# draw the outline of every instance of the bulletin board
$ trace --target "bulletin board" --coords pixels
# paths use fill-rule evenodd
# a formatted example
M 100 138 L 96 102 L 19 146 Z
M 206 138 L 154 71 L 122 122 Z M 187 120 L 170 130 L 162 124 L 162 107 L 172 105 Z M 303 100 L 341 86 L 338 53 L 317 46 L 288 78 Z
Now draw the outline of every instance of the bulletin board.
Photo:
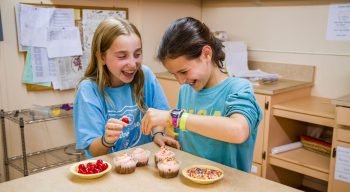
M 112 7 L 108 7 L 86 6 L 66 5 L 46 4 L 21 3 L 19 4 L 43 7 L 65 8 L 74 9 L 74 25 L 79 29 L 80 37 L 83 48 L 84 50 L 84 44 L 86 45 L 87 44 L 87 40 L 83 38 L 83 14 L 85 10 L 89 10 L 92 12 L 96 12 L 96 13 L 106 11 L 117 14 L 125 19 L 128 19 L 128 8 Z M 37 91 L 50 90 L 54 90 L 54 89 L 53 85 L 49 86 L 46 85 L 44 86 L 34 83 L 36 84 L 27 83 L 23 82 L 26 86 L 27 91 Z M 26 62 L 27 56 L 26 48 L 20 45 L 20 40 L 18 39 L 19 44 L 18 42 L 19 51 L 24 53 L 25 62 Z M 87 49 L 83 51 L 87 51 L 89 52 L 91 51 Z M 17 22 L 19 21 L 16 18 Z M 18 29 L 18 25 L 17 23 L 17 27 Z M 89 24 L 84 24 L 87 25 Z

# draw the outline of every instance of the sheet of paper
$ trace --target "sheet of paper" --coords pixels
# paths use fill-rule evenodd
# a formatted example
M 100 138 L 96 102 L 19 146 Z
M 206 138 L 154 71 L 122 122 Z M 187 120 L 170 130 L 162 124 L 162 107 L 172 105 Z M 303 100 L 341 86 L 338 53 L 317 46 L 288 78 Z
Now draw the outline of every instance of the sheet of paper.
M 65 90 L 75 88 L 77 84 L 83 75 L 83 68 L 81 60 L 81 56 L 76 56 L 74 57 L 56 58 L 56 74 L 58 82 L 57 81 L 60 90 Z
M 28 5 L 20 4 L 20 33 L 21 37 L 20 40 L 22 46 L 45 47 L 46 47 L 47 43 L 47 38 L 48 28 L 50 23 L 50 19 L 54 12 L 54 8 L 39 7 Z
M 330 5 L 329 12 L 328 20 L 327 33 L 327 40 L 350 40 L 350 3 L 346 3 L 348 4 L 334 4 Z
M 96 10 L 84 9 L 83 12 L 83 46 L 84 50 L 90 50 L 91 48 L 92 39 L 95 31 L 100 22 L 108 18 L 119 17 L 126 18 L 126 12 L 122 11 L 101 10 Z
M 227 71 L 231 77 L 232 76 L 238 73 L 242 73 L 243 72 L 248 71 L 248 60 L 247 45 L 243 42 L 236 41 L 238 42 L 229 41 L 231 42 L 225 42 L 223 43 L 225 47 L 224 49 L 225 53 L 225 62 L 227 70 Z
M 19 4 L 18 3 L 15 7 L 16 24 L 17 37 L 18 41 L 17 40 L 18 44 L 18 48 L 20 52 L 24 52 L 27 51 L 27 47 L 26 46 L 22 46 L 21 44 L 22 40 L 21 42 L 22 37 L 21 36 L 20 19 L 20 15 L 21 5 Z
M 73 27 L 75 26 L 74 21 L 74 9 L 68 9 L 56 8 L 54 11 L 53 15 L 50 21 L 50 27 Z
M 336 158 L 335 173 L 334 175 L 336 180 L 345 181 L 343 182 L 350 183 L 350 148 L 345 147 L 337 146 L 336 153 Z
M 32 68 L 33 80 L 33 82 L 51 82 L 50 72 L 49 65 L 49 60 L 47 56 L 47 52 L 46 48 L 35 47 L 31 47 Z
M 73 56 L 82 55 L 82 49 L 79 29 L 76 27 L 61 27 L 57 28 L 51 28 L 49 29 L 48 42 L 47 51 L 49 59 L 50 58 Z
M 35 83 L 33 81 L 32 64 L 31 54 L 31 50 L 29 47 L 27 50 L 27 55 L 25 64 L 24 69 L 24 71 L 22 77 L 22 82 L 28 84 L 34 84 L 43 86 L 47 86 L 49 87 L 51 86 L 51 82 L 47 82 Z

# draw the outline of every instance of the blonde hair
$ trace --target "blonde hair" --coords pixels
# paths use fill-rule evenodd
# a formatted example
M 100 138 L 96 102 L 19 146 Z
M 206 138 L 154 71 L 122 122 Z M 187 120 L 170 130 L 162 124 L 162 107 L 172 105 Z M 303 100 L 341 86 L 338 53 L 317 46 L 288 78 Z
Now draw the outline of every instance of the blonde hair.
M 96 82 L 100 93 L 104 98 L 110 99 L 108 95 L 104 91 L 105 86 L 111 86 L 111 79 L 109 71 L 106 65 L 103 65 L 102 57 L 110 47 L 115 39 L 121 35 L 125 35 L 136 34 L 141 42 L 141 36 L 137 28 L 133 24 L 128 21 L 121 18 L 111 18 L 103 21 L 99 24 L 96 30 L 92 41 L 90 61 L 82 79 L 89 79 Z M 143 113 L 147 110 L 144 101 L 144 95 L 143 91 L 144 83 L 144 75 L 141 66 L 136 73 L 134 78 L 132 82 L 130 83 L 133 90 L 133 95 L 135 99 L 136 103 L 138 107 Z

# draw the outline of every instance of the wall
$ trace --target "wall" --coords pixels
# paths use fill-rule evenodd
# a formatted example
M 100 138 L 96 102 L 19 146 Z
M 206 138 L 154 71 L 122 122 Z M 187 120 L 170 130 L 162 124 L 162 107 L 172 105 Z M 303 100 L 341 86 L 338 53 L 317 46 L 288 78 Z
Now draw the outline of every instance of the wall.
M 82 0 L 78 1 L 60 0 L 46 0 L 42 1 L 36 0 L 1 0 L 0 4 L 4 34 L 4 41 L 0 43 L 0 109 L 11 110 L 31 107 L 33 104 L 44 105 L 49 105 L 72 102 L 74 97 L 74 90 L 64 91 L 53 91 L 27 92 L 25 86 L 21 83 L 21 79 L 24 63 L 24 55 L 18 52 L 14 8 L 19 2 L 36 3 L 74 5 L 112 7 L 127 7 L 129 10 L 129 20 L 133 22 L 139 29 L 143 37 L 143 41 L 144 63 L 151 67 L 155 72 L 166 70 L 155 59 L 155 51 L 160 39 L 161 35 L 172 20 L 179 17 L 186 16 L 191 16 L 200 19 L 201 17 L 200 0 L 104 0 Z M 67 144 L 74 142 L 74 132 L 71 119 L 56 121 L 47 123 L 37 124 L 25 127 L 28 151 L 35 151 L 50 147 L 54 147 Z M 9 147 L 9 155 L 11 156 L 20 154 L 20 149 L 19 130 L 18 126 L 7 121 L 7 143 L 12 143 Z M 0 171 L 2 167 L 3 156 L 2 149 L 0 149 Z M 11 179 L 21 175 L 12 173 Z M 3 173 L 1 179 L 4 180 Z
M 296 1 L 286 0 L 282 1 L 274 0 L 246 1 L 242 0 L 238 1 L 225 1 L 203 0 L 202 9 L 202 20 L 212 29 L 228 31 L 230 40 L 237 41 L 246 41 L 249 51 L 249 60 L 308 65 L 312 65 L 316 66 L 315 84 L 312 91 L 312 95 L 330 98 L 335 98 L 350 93 L 350 41 L 326 41 L 326 34 L 329 6 L 329 2 L 350 2 L 348 1 Z

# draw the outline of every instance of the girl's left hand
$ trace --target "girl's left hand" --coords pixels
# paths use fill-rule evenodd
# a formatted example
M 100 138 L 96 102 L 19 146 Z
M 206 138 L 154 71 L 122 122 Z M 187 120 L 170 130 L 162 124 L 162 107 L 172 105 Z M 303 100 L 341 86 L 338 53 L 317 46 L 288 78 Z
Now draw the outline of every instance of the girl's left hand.
M 142 132 L 143 134 L 148 135 L 150 134 L 153 128 L 160 126 L 165 128 L 168 126 L 170 118 L 170 112 L 168 111 L 151 108 L 149 108 L 146 112 L 141 122 L 141 126 Z

